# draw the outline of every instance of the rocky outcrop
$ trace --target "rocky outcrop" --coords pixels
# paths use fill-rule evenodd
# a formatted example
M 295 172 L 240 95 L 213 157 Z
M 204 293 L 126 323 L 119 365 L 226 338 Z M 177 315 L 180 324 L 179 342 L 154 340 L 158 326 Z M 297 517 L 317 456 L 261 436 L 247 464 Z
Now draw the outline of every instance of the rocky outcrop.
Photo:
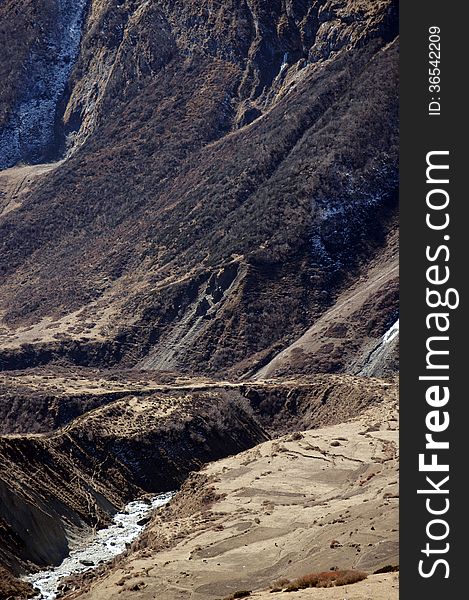
M 57 154 L 55 129 L 58 104 L 65 90 L 78 53 L 81 38 L 83 17 L 88 0 L 55 0 L 44 7 L 47 15 L 45 27 L 41 28 L 41 23 L 36 24 L 36 32 L 26 55 L 16 76 L 16 97 L 12 102 L 8 116 L 0 128 L 0 168 L 5 168 L 16 164 L 21 161 L 36 162 L 43 162 Z M 26 28 L 35 26 L 28 23 Z M 16 3 L 23 10 L 21 3 Z
M 134 0 L 82 0 L 71 5 L 56 2 L 44 7 L 39 15 L 44 21 L 39 36 L 34 37 L 17 60 L 21 69 L 16 74 L 16 96 L 10 99 L 10 118 L 2 132 L 2 166 L 10 166 L 21 160 L 37 161 L 54 152 L 69 152 L 84 142 L 105 118 L 116 96 L 130 97 L 137 86 L 144 85 L 177 55 L 188 57 L 204 55 L 237 64 L 241 77 L 234 107 L 235 121 L 238 127 L 248 124 L 263 114 L 293 85 L 305 67 L 328 59 L 336 53 L 379 37 L 389 41 L 396 35 L 396 7 L 391 3 L 375 8 L 371 2 L 351 3 L 344 0 L 339 3 L 321 0 L 311 3 L 300 0 L 271 3 L 261 1 L 235 2 L 215 7 L 194 2 L 150 2 Z M 28 31 L 31 25 L 25 23 L 22 27 Z M 10 1 L 10 10 L 14 10 L 14 1 Z
M 33 598 L 36 594 L 31 584 L 21 581 L 14 577 L 12 573 L 3 567 L 0 567 L 0 600 L 6 600 L 14 598 L 16 600 L 24 600 L 29 598 Z

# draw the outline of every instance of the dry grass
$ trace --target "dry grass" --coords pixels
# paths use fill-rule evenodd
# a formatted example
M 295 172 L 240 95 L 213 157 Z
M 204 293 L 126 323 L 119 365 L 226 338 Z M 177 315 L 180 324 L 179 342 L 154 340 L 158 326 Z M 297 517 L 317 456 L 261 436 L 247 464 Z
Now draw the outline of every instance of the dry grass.
M 303 576 L 290 582 L 285 589 L 285 591 L 291 592 L 309 588 L 319 588 L 334 587 L 353 584 L 368 578 L 365 572 L 350 570 L 339 570 L 337 571 L 330 571 L 315 573 L 311 573 Z

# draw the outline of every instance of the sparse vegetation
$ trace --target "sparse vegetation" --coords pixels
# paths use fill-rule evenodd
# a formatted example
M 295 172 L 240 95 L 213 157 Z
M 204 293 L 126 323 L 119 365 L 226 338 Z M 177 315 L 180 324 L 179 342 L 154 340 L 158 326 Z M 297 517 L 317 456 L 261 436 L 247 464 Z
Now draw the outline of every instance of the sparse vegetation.
M 1 555 L 18 570 L 32 567 L 36 559 L 56 564 L 67 550 L 68 521 L 98 527 L 108 522 L 111 509 L 142 493 L 171 487 L 180 491 L 158 517 L 165 525 L 187 517 L 193 530 L 216 519 L 216 504 L 224 497 L 213 482 L 191 473 L 211 461 L 242 451 L 277 435 L 298 432 L 272 445 L 269 461 L 301 460 L 305 451 L 329 466 L 326 450 L 307 445 L 298 431 L 355 417 L 386 393 L 332 378 L 262 383 L 261 388 L 249 377 L 279 354 L 338 303 L 336 298 L 366 278 L 369 267 L 395 258 L 387 242 L 396 230 L 398 178 L 397 17 L 392 0 L 374 3 L 346 0 L 311 3 L 303 1 L 99 1 L 88 3 L 83 30 L 70 28 L 81 48 L 63 59 L 65 92 L 48 114 L 54 118 L 54 140 L 46 153 L 28 154 L 19 149 L 18 161 L 57 159 L 67 146 L 71 152 L 63 162 L 13 168 L 18 181 L 0 194 L 0 334 L 0 371 L 28 372 L 28 383 L 0 382 L 0 433 L 17 433 L 0 437 L 3 477 L 1 494 L 21 512 L 23 524 L 11 517 L 0 528 Z M 56 2 L 42 0 L 3 0 L 0 4 L 0 41 L 5 50 L 0 59 L 0 128 L 25 94 L 32 93 L 47 71 L 28 81 L 28 59 L 53 53 L 54 30 L 70 31 L 59 24 Z M 379 336 L 399 305 L 396 278 L 374 292 L 367 292 L 355 312 L 329 328 L 316 352 L 297 348 L 281 375 L 342 372 L 371 336 Z M 246 527 L 262 538 L 271 516 L 304 501 L 281 491 L 266 496 L 255 519 L 250 513 Z M 336 570 L 278 582 L 271 589 L 344 585 L 366 574 Z M 187 536 L 186 525 L 167 537 L 150 527 L 128 551 L 154 552 Z M 146 390 L 127 384 L 138 370 L 161 370 L 168 389 Z M 171 385 L 181 373 L 226 383 L 181 390 Z M 252 476 L 263 487 L 275 480 L 274 464 Z M 326 503 L 313 493 L 304 498 L 305 517 Z M 190 560 L 202 560 L 217 549 L 206 543 L 190 553 Z M 14 124 L 1 132 L 14 144 L 22 127 Z M 231 535 L 229 522 L 212 528 L 219 538 Z M 220 593 L 250 585 L 247 575 Z M 35 375 L 46 365 L 50 368 L 50 383 Z M 49 112 L 43 92 L 34 102 Z M 325 549 L 333 536 L 346 536 L 335 530 L 324 538 Z M 241 588 L 230 599 L 253 595 Z M 97 377 L 101 382 L 88 389 L 86 384 Z
M 251 18 L 244 3 L 233 2 L 228 13 L 222 2 L 217 20 L 209 25 L 194 17 L 196 2 L 186 2 L 176 10 L 188 16 L 184 21 L 169 8 L 172 31 L 158 25 L 162 21 L 153 2 L 133 35 L 137 46 L 125 50 L 126 63 L 112 68 L 99 118 L 99 134 L 92 135 L 80 151 L 41 181 L 23 206 L 0 222 L 2 245 L 0 273 L 5 276 L 1 308 L 9 325 L 29 324 L 47 315 L 57 318 L 79 308 L 87 319 L 91 304 L 106 296 L 106 306 L 118 305 L 118 315 L 102 341 L 80 340 L 78 333 L 70 333 L 75 345 L 56 339 L 56 352 L 49 357 L 23 353 L 23 362 L 54 360 L 56 354 L 75 364 L 100 366 L 121 363 L 134 364 L 161 342 L 202 300 L 210 277 L 235 259 L 243 268 L 235 289 L 193 331 L 191 343 L 182 345 L 176 367 L 191 372 L 242 374 L 301 334 L 360 272 L 383 245 L 397 209 L 397 106 L 396 53 L 392 47 L 380 52 L 384 39 L 392 39 L 397 24 L 380 4 L 355 20 L 341 21 L 335 56 L 323 70 L 313 66 L 332 41 L 316 36 L 318 23 L 304 14 L 305 4 L 294 0 L 287 40 L 279 5 L 267 3 L 258 16 L 273 39 L 264 40 L 253 58 L 247 53 L 253 42 L 251 27 L 237 27 Z M 88 26 L 71 86 L 80 82 L 86 90 L 94 73 L 86 72 L 106 44 L 120 44 L 120 37 L 112 28 L 124 26 L 129 13 L 126 2 Z M 292 66 L 303 56 L 315 56 L 290 94 L 268 96 L 288 45 L 295 39 L 299 49 L 291 56 Z M 344 348 L 339 343 L 298 359 L 299 370 L 328 372 L 342 370 Z M 236 120 L 237 105 L 261 94 L 264 85 L 268 111 L 250 126 L 239 129 Z M 377 311 L 385 320 L 398 301 L 395 293 L 383 314 L 375 297 L 367 315 L 353 329 L 366 329 L 371 321 L 378 329 Z M 356 46 L 342 54 L 341 44 Z M 273 56 L 263 49 L 277 48 Z M 80 98 L 74 97 L 79 113 Z M 329 17 L 334 22 L 335 5 Z
M 251 596 L 252 592 L 250 591 L 244 590 L 240 590 L 231 595 L 219 600 L 234 600 L 244 598 Z
M 272 593 L 279 592 L 286 588 L 291 582 L 291 580 L 287 578 L 282 578 L 277 580 L 271 584 L 271 591 Z
M 46 27 L 50 26 L 50 21 L 52 14 L 52 9 L 45 0 L 22 0 L 21 3 L 14 0 L 4 0 L 0 5 L 0 46 L 2 50 L 2 56 L 0 62 L 0 76 L 2 83 L 0 90 L 0 128 L 3 126 L 14 105 L 18 91 L 21 87 L 21 82 L 19 74 L 33 46 L 45 50 L 43 32 Z
M 337 570 L 315 573 L 311 573 L 293 580 L 286 586 L 285 591 L 292 592 L 309 588 L 319 588 L 341 586 L 353 584 L 363 580 L 367 578 L 367 574 L 361 571 L 347 570 Z
M 17 578 L 8 570 L 0 565 L 0 600 L 24 600 L 35 597 L 36 593 L 31 584 L 24 582 Z

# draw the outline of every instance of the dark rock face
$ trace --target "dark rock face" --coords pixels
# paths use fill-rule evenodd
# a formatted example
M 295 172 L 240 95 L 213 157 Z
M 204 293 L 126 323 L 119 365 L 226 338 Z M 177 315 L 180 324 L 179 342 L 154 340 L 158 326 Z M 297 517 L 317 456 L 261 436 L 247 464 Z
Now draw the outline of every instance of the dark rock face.
M 0 128 L 0 168 L 12 166 L 20 161 L 41 162 L 55 154 L 55 120 L 59 101 L 66 88 L 79 48 L 84 13 L 88 0 L 55 0 L 47 7 L 49 12 L 48 28 L 40 32 L 31 46 L 19 74 L 17 97 L 11 108 L 8 119 Z
M 43 498 L 35 496 L 28 498 L 26 489 L 26 494 L 19 493 L 11 487 L 11 483 L 0 479 L 0 497 L 1 501 L 0 516 L 0 528 L 2 536 L 2 548 L 0 552 L 0 561 L 17 571 L 19 564 L 29 561 L 38 565 L 59 564 L 69 550 L 65 524 L 67 522 L 68 534 L 79 529 L 83 524 L 70 508 L 56 498 L 54 503 L 46 504 Z
M 397 314 L 396 279 L 390 240 L 396 240 L 398 135 L 397 64 L 397 3 L 392 0 L 229 0 L 215 3 L 211 0 L 79 0 L 5 0 L 0 3 L 1 38 L 9 47 L 0 60 L 0 73 L 8 85 L 0 91 L 0 168 L 14 167 L 0 172 L 0 370 L 50 366 L 52 370 L 82 367 L 148 370 L 164 373 L 246 378 L 269 366 L 283 349 L 293 345 L 292 360 L 281 362 L 276 374 L 346 371 L 379 340 Z M 141 493 L 173 489 L 202 464 L 256 445 L 285 424 L 298 428 L 348 417 L 373 403 L 376 394 L 355 395 L 356 384 L 344 390 L 325 383 L 320 390 L 278 388 L 265 391 L 263 382 L 241 387 L 158 393 L 60 396 L 37 389 L 30 399 L 35 423 L 29 414 L 23 430 L 41 434 L 0 436 L 0 561 L 18 573 L 31 564 L 57 563 L 67 552 L 70 535 L 106 522 L 119 505 Z M 364 284 L 355 310 L 337 315 L 333 310 L 363 276 L 385 264 L 389 278 L 370 292 Z M 11 387 L 1 408 L 5 433 L 19 433 L 22 395 Z M 323 317 L 333 344 L 313 330 L 309 349 L 294 344 Z M 23 164 L 60 158 L 66 159 L 45 172 Z

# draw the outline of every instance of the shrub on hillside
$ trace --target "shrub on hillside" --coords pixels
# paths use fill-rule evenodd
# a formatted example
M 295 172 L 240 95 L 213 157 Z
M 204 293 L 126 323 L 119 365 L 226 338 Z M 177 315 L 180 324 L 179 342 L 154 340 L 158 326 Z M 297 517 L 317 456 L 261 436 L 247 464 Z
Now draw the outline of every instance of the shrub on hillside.
M 315 573 L 311 573 L 294 580 L 287 586 L 286 591 L 290 592 L 302 589 L 340 586 L 354 584 L 367 578 L 367 574 L 361 571 L 347 570 L 339 570 L 337 571 L 331 571 Z

